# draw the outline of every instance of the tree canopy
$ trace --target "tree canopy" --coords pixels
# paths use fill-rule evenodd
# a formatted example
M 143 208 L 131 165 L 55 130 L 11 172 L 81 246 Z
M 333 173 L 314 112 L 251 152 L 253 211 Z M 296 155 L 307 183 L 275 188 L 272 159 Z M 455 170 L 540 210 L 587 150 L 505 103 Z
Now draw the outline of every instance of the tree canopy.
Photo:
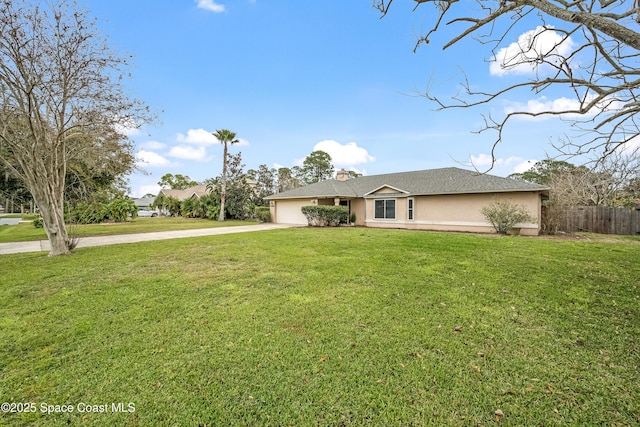
M 317 150 L 308 155 L 304 160 L 302 166 L 299 171 L 301 181 L 305 184 L 310 184 L 333 178 L 334 168 L 331 157 L 328 153 L 320 150 Z
M 576 166 L 568 162 L 549 159 L 537 162 L 530 170 L 523 173 L 513 174 L 508 177 L 548 186 L 550 187 L 550 200 L 559 206 L 598 205 L 625 207 L 634 207 L 638 193 L 638 183 L 640 179 L 640 153 L 637 149 L 630 152 L 614 153 L 594 167 Z
M 130 152 L 127 148 L 126 129 L 139 126 L 152 118 L 144 104 L 127 96 L 122 83 L 127 76 L 128 60 L 114 52 L 100 35 L 95 22 L 83 8 L 71 0 L 61 0 L 53 2 L 31 2 L 27 0 L 10 0 L 0 2 L 0 161 L 11 175 L 23 182 L 33 197 L 42 215 L 44 226 L 51 243 L 50 255 L 69 253 L 74 242 L 69 238 L 64 221 L 64 193 L 70 166 L 84 163 L 83 168 L 89 171 L 94 167 L 87 162 L 92 159 L 99 163 L 106 161 L 117 163 L 130 160 Z
M 556 174 L 575 171 L 576 167 L 575 165 L 565 161 L 550 159 L 544 159 L 546 160 L 539 161 L 534 164 L 531 169 L 522 173 L 516 173 L 509 175 L 509 178 L 522 180 L 542 185 L 550 185 L 552 176 Z
M 455 95 L 448 99 L 437 96 L 432 89 L 423 94 L 436 104 L 439 109 L 485 106 L 496 99 L 513 92 L 529 92 L 541 96 L 552 91 L 567 101 L 562 103 L 550 103 L 537 110 L 518 108 L 501 116 L 485 113 L 482 131 L 491 130 L 496 132 L 493 149 L 502 141 L 504 128 L 516 117 L 559 116 L 570 123 L 573 132 L 565 136 L 559 136 L 554 145 L 563 155 L 572 156 L 596 152 L 602 159 L 629 143 L 639 134 L 638 117 L 640 110 L 640 72 L 638 65 L 640 58 L 640 2 L 636 0 L 593 0 L 569 2 L 562 0 L 499 0 L 477 1 L 477 7 L 471 7 L 470 3 L 456 0 L 415 0 L 417 10 L 423 11 L 422 5 L 432 6 L 431 11 L 423 10 L 431 19 L 430 29 L 419 36 L 415 47 L 430 43 L 434 35 L 446 27 L 455 32 L 443 45 L 444 50 L 463 40 L 476 40 L 487 52 L 487 59 L 497 71 L 514 75 L 517 81 L 510 80 L 501 88 L 494 91 L 483 91 L 465 78 L 461 83 L 464 93 Z M 385 15 L 389 12 L 393 0 L 374 0 L 374 6 Z M 517 73 L 525 69 L 529 73 Z
M 176 174 L 167 173 L 161 177 L 161 179 L 158 183 L 161 187 L 165 188 L 167 187 L 171 189 L 184 189 L 198 185 L 198 182 L 191 179 L 188 175 Z

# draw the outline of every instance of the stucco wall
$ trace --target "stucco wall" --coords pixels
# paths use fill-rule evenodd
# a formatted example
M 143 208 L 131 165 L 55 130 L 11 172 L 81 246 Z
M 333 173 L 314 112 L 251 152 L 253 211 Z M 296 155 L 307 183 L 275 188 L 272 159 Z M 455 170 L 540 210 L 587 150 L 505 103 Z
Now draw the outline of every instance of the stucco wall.
M 541 212 L 540 196 L 538 192 L 475 194 L 420 196 L 414 197 L 414 220 L 407 220 L 407 197 L 393 197 L 396 201 L 396 220 L 374 219 L 374 199 L 365 199 L 367 216 L 366 226 L 375 227 L 421 229 L 451 231 L 485 232 L 492 233 L 496 231 L 486 220 L 481 212 L 481 208 L 495 201 L 506 200 L 525 206 L 534 219 L 530 223 L 517 225 L 521 228 L 521 234 L 528 235 L 538 235 Z
M 365 225 L 365 199 L 352 199 L 350 202 L 350 212 L 355 213 L 356 217 L 356 225 L 361 226 Z
M 374 198 L 360 199 L 351 199 L 350 204 L 350 210 L 356 214 L 356 225 L 362 226 L 386 228 L 396 228 L 495 233 L 494 229 L 486 220 L 480 211 L 485 206 L 497 200 L 507 200 L 525 206 L 533 218 L 532 222 L 527 224 L 520 224 L 522 235 L 538 235 L 541 215 L 540 193 L 534 192 L 506 193 L 420 196 L 412 197 L 414 201 L 414 220 L 407 220 L 407 198 L 385 188 L 376 194 L 389 194 L 381 198 L 391 198 L 396 200 L 396 218 L 392 220 L 374 219 Z M 293 212 L 299 213 L 300 206 L 322 204 L 331 205 L 335 204 L 335 199 L 290 199 L 283 201 L 271 201 L 271 214 L 274 222 L 280 222 L 283 217 L 291 217 Z

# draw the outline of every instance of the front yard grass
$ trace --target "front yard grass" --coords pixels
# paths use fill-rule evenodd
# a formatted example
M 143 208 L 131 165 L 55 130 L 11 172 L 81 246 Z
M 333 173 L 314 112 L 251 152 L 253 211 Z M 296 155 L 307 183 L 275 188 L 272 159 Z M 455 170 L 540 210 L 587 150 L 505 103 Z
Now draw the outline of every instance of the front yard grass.
M 233 226 L 255 224 L 255 221 L 239 221 L 229 220 L 222 222 L 213 220 L 165 217 L 157 218 L 145 218 L 134 218 L 125 222 L 82 225 L 68 225 L 67 228 L 70 235 L 74 237 L 81 237 L 128 234 L 164 231 Z M 46 240 L 47 236 L 43 228 L 35 228 L 32 223 L 22 223 L 17 225 L 5 226 L 0 226 L 0 243 L 40 240 Z
M 43 253 L 1 256 L 0 317 L 0 394 L 3 402 L 34 404 L 32 413 L 0 413 L 0 425 L 56 425 L 386 425 L 631 425 L 640 423 L 640 271 L 638 238 L 597 242 L 352 228 L 322 229 L 304 228 L 80 249 L 74 255 L 48 259 Z M 73 412 L 45 414 L 46 405 L 74 405 Z M 104 413 L 80 412 L 81 405 L 106 405 Z M 132 402 L 135 412 L 113 413 L 112 402 L 126 410 Z

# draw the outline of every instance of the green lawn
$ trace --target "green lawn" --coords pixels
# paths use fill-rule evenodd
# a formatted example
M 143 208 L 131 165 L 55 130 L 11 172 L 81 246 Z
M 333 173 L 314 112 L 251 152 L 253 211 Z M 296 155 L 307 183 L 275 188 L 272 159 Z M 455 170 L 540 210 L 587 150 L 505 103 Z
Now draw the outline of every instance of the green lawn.
M 19 218 L 23 220 L 33 220 L 36 216 L 32 214 L 31 214 L 9 213 L 11 214 L 3 214 L 0 218 Z
M 36 413 L 0 413 L 1 425 L 139 425 L 274 425 L 364 425 L 377 426 L 462 425 L 632 425 L 640 423 L 640 238 L 609 239 L 599 242 L 348 228 L 319 229 L 302 228 L 82 249 L 70 256 L 47 258 L 45 253 L 1 256 L 2 280 L 0 287 L 0 395 L 3 401 L 28 404 Z M 48 405 L 74 405 L 72 413 L 42 413 Z M 133 404 L 135 412 L 113 413 L 111 403 Z M 79 412 L 84 405 L 106 405 L 106 413 Z
M 256 222 L 238 221 L 231 220 L 222 222 L 211 220 L 183 218 L 161 217 L 163 218 L 138 218 L 121 223 L 109 223 L 85 225 L 68 225 L 69 234 L 76 237 L 141 233 L 161 231 L 180 230 L 254 224 Z M 40 240 L 46 240 L 47 236 L 43 228 L 35 228 L 32 223 L 23 223 L 18 225 L 0 226 L 0 243 Z

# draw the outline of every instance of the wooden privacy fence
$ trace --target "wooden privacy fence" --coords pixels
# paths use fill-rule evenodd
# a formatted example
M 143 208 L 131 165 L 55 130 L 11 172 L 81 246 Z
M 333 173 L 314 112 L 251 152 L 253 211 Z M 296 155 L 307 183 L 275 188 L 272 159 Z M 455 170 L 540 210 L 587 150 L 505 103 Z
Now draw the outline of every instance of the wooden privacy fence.
M 575 232 L 579 231 L 590 232 L 605 234 L 631 235 L 636 235 L 640 234 L 640 211 L 628 209 L 599 206 L 578 206 L 567 209 L 560 222 L 560 229 L 566 232 Z

